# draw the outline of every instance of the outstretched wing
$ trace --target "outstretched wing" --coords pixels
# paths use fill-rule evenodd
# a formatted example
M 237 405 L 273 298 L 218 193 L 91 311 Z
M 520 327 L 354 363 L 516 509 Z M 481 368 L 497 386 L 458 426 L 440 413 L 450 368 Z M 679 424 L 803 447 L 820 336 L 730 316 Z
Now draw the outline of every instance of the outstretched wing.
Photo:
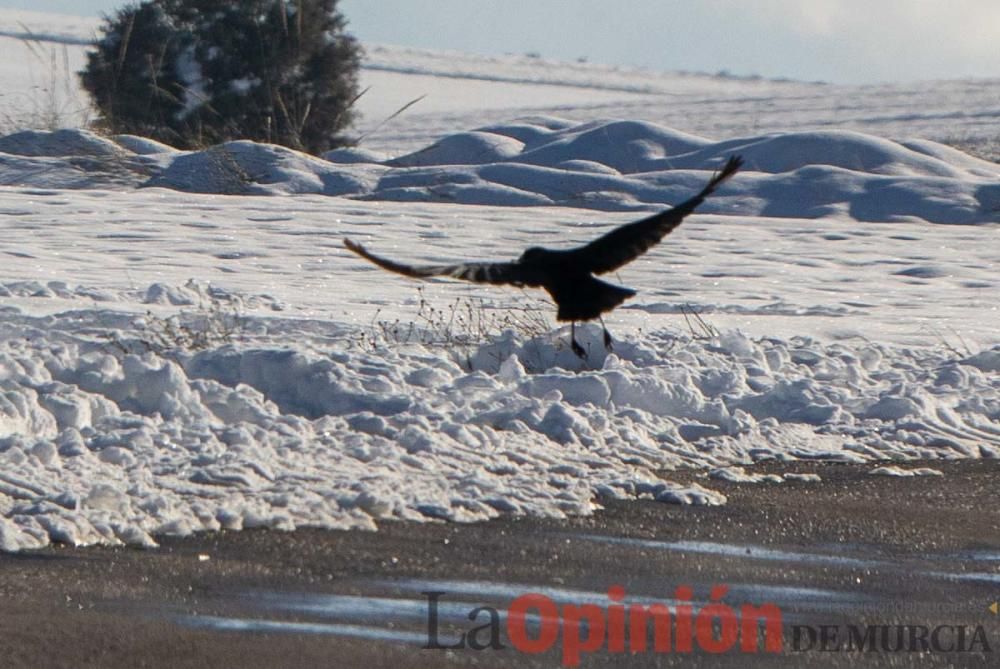
M 742 158 L 733 155 L 720 172 L 715 175 L 700 193 L 673 208 L 633 223 L 621 226 L 586 245 L 570 251 L 572 261 L 591 273 L 600 274 L 615 270 L 640 256 L 680 224 L 716 187 L 734 174 L 743 164 Z
M 343 240 L 346 248 L 384 269 L 414 278 L 428 278 L 438 276 L 443 276 L 481 283 L 537 286 L 542 285 L 542 278 L 531 268 L 515 262 L 501 263 L 468 263 L 449 265 L 417 266 L 406 265 L 371 253 L 361 245 L 347 238 Z

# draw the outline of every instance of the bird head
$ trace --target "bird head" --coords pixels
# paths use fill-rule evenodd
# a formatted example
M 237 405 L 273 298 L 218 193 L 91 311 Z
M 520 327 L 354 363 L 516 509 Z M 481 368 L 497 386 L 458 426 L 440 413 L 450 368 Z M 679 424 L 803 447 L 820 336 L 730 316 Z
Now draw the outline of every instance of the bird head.
M 535 263 L 543 260 L 548 252 L 547 250 L 541 247 L 530 247 L 524 251 L 518 261 L 518 262 L 523 264 L 528 263 Z

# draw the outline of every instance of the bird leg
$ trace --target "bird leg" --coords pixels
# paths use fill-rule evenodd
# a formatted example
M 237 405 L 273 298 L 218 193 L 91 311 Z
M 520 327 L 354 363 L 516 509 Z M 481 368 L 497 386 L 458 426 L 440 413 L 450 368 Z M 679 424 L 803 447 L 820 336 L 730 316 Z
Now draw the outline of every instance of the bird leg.
M 571 349 L 576 355 L 582 359 L 586 359 L 586 352 L 576 339 L 575 334 L 575 321 L 571 323 Z
M 598 317 L 603 329 L 603 333 L 604 345 L 607 351 L 610 352 L 613 350 L 613 343 L 611 335 L 604 322 L 602 317 Z

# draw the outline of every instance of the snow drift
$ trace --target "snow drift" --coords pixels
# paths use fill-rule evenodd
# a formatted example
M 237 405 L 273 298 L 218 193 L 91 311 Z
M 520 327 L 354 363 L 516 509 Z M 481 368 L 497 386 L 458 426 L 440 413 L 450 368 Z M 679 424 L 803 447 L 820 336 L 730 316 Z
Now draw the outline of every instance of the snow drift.
M 368 151 L 345 149 L 329 152 L 325 160 L 276 146 L 239 141 L 196 152 L 181 152 L 125 137 L 112 141 L 81 131 L 23 132 L 0 139 L 0 182 L 5 185 L 72 188 L 92 188 L 130 184 L 203 193 L 262 195 L 314 193 L 356 199 L 517 206 L 556 205 L 613 211 L 659 209 L 686 198 L 704 182 L 706 170 L 718 169 L 731 154 L 742 154 L 747 162 L 740 179 L 726 185 L 699 210 L 703 213 L 796 218 L 840 217 L 860 221 L 922 221 L 951 224 L 977 224 L 1000 221 L 1000 166 L 925 139 L 901 143 L 857 132 L 836 130 L 784 133 L 716 142 L 639 121 L 604 121 L 579 124 L 545 116 L 451 135 L 419 151 L 389 159 Z

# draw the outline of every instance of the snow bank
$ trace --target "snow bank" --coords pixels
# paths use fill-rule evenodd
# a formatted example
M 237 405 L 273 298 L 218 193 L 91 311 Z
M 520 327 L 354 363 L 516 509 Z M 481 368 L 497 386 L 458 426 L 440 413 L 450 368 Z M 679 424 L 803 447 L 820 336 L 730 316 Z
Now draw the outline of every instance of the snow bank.
M 616 211 L 664 208 L 690 196 L 731 154 L 743 154 L 747 164 L 740 177 L 728 183 L 698 211 L 704 213 L 791 218 L 848 218 L 859 221 L 921 221 L 952 224 L 977 224 L 1000 221 L 1000 166 L 925 140 L 900 143 L 862 133 L 836 130 L 772 134 L 717 142 L 640 121 L 604 121 L 579 124 L 551 117 L 538 117 L 451 135 L 419 151 L 386 160 L 376 153 L 357 150 L 332 151 L 323 160 L 277 146 L 239 141 L 196 152 L 178 152 L 125 136 L 113 141 L 83 131 L 31 132 L 0 138 L 0 163 L 4 168 L 3 184 L 33 187 L 87 188 L 127 182 L 188 192 L 261 195 L 314 193 L 355 199 L 516 206 L 557 205 Z
M 872 344 L 827 346 L 809 339 L 750 339 L 736 333 L 701 341 L 661 331 L 620 342 L 615 354 L 603 353 L 599 327 L 581 327 L 580 336 L 594 354 L 586 364 L 567 351 L 563 330 L 528 341 L 509 333 L 473 350 L 416 346 L 370 351 L 351 345 L 318 348 L 271 343 L 127 354 L 143 331 L 141 320 L 94 311 L 35 318 L 8 312 L 0 323 L 0 547 L 7 550 L 37 547 L 53 542 L 153 544 L 155 535 L 241 527 L 373 527 L 384 518 L 478 520 L 504 513 L 555 515 L 590 513 L 599 497 L 645 497 L 673 503 L 720 504 L 726 498 L 708 487 L 675 485 L 662 478 L 663 470 L 688 466 L 718 468 L 718 477 L 735 480 L 742 470 L 725 468 L 767 459 L 906 460 L 914 458 L 1000 457 L 1000 389 L 994 376 L 940 351 L 907 350 Z M 317 341 L 349 341 L 348 333 L 329 323 Z M 92 334 L 113 326 L 117 345 Z

